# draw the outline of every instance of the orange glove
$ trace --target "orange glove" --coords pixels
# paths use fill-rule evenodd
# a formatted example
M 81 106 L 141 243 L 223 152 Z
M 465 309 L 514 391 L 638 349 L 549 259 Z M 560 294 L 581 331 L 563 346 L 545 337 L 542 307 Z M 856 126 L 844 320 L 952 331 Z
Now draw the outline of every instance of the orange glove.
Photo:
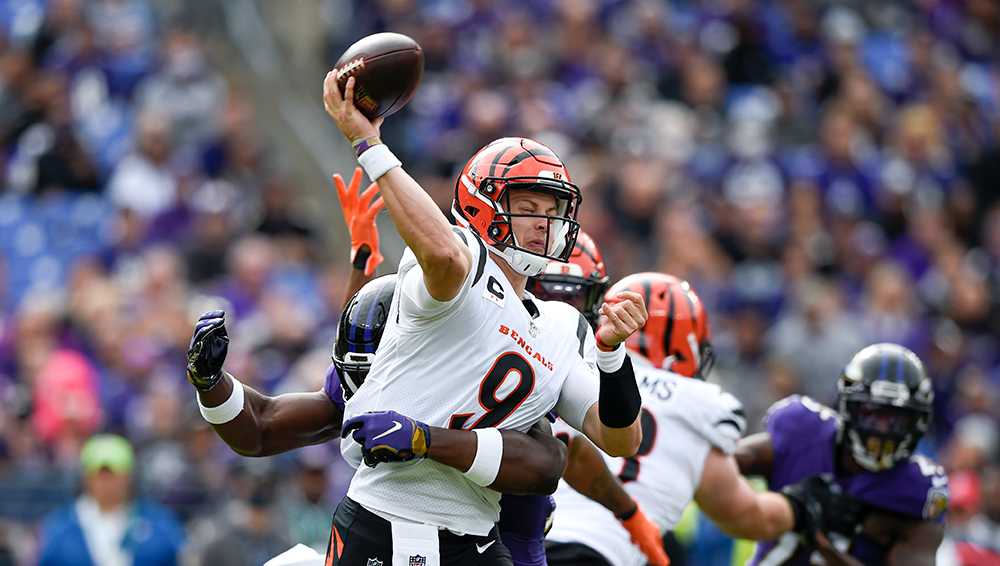
M 669 558 L 664 550 L 662 536 L 658 527 L 645 516 L 641 508 L 636 502 L 636 509 L 628 519 L 620 519 L 622 524 L 630 534 L 631 542 L 640 548 L 652 566 L 669 566 L 670 562 Z
M 345 223 L 349 230 L 351 241 L 351 262 L 359 269 L 356 261 L 364 261 L 364 271 L 366 276 L 373 275 L 377 266 L 384 260 L 379 249 L 379 238 L 375 220 L 378 213 L 385 205 L 381 197 L 371 202 L 378 190 L 377 184 L 373 183 L 363 192 L 359 192 L 363 172 L 361 167 L 356 167 L 349 185 L 345 186 L 343 179 L 339 174 L 333 174 L 333 180 L 341 202 Z M 358 257 L 359 251 L 367 256 Z

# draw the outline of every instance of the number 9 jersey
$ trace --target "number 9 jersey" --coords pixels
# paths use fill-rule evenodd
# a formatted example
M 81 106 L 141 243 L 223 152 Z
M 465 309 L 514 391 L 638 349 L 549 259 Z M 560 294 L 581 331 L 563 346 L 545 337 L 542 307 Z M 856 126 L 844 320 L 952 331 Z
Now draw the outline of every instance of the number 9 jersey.
M 369 411 L 394 410 L 432 426 L 468 429 L 494 427 L 525 431 L 554 408 L 573 428 L 581 428 L 585 415 L 598 398 L 598 378 L 595 370 L 583 359 L 584 343 L 593 342 L 591 327 L 576 309 L 563 303 L 519 298 L 481 240 L 471 231 L 455 228 L 456 236 L 468 246 L 472 255 L 471 269 L 457 297 L 444 303 L 431 298 L 424 285 L 422 270 L 409 249 L 400 262 L 397 287 L 389 313 L 389 319 L 366 381 L 346 404 L 345 419 Z M 374 468 L 359 466 L 347 495 L 376 514 L 390 520 L 401 519 L 433 525 L 460 533 L 487 535 L 499 517 L 499 492 L 469 482 L 460 471 L 428 459 L 399 463 L 383 463 Z M 352 440 L 347 439 L 341 449 L 350 460 Z
M 643 436 L 638 453 L 630 458 L 604 458 L 610 470 L 617 474 L 625 489 L 639 504 L 648 518 L 664 532 L 674 527 L 685 508 L 692 500 L 700 482 L 706 457 L 713 447 L 731 455 L 745 430 L 746 422 L 741 403 L 716 385 L 657 368 L 644 358 L 630 353 L 643 402 L 641 417 Z M 552 527 L 546 539 L 564 543 L 583 544 L 598 552 L 613 566 L 643 566 L 647 558 L 630 541 L 630 535 L 612 513 L 594 501 L 577 492 L 564 481 L 560 481 L 555 497 L 556 503 Z

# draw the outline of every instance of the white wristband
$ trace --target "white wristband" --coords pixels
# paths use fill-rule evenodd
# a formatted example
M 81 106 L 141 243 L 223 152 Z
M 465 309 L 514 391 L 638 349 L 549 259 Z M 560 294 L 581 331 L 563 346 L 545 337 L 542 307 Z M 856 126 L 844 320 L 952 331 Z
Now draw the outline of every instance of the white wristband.
M 503 452 L 503 443 L 502 436 L 499 430 L 495 428 L 473 429 L 477 436 L 477 451 L 473 463 L 464 474 L 469 480 L 483 487 L 487 487 L 495 481 L 500 468 Z
M 612 373 L 618 371 L 624 363 L 626 355 L 626 350 L 623 344 L 619 344 L 617 348 L 611 351 L 603 351 L 598 349 L 596 353 L 597 363 L 599 370 L 605 373 Z
M 211 424 L 217 425 L 226 423 L 236 418 L 243 409 L 244 405 L 244 388 L 241 382 L 229 375 L 233 385 L 233 389 L 228 399 L 220 405 L 213 407 L 207 407 L 202 404 L 200 398 L 198 400 L 199 409 L 204 419 Z
M 363 152 L 358 158 L 358 162 L 365 171 L 369 178 L 374 182 L 390 170 L 402 164 L 385 144 L 377 144 Z

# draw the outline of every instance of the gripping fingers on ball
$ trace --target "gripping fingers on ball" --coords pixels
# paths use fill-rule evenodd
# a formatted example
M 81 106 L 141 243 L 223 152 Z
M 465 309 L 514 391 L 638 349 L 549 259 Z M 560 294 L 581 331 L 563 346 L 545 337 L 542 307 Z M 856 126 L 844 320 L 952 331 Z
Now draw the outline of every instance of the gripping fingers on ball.
M 328 104 L 328 110 L 335 109 L 342 101 L 337 79 L 337 72 L 335 69 L 328 72 L 324 81 L 324 101 Z M 329 108 L 331 105 L 334 108 Z
M 354 97 L 355 77 L 352 76 L 347 79 L 343 101 L 344 114 L 347 115 L 354 109 Z

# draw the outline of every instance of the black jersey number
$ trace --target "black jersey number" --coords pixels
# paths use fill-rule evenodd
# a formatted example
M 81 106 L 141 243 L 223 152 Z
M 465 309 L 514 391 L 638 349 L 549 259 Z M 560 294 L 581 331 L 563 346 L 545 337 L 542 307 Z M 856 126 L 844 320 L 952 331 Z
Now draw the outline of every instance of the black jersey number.
M 480 384 L 479 393 L 479 403 L 486 412 L 469 426 L 466 422 L 476 413 L 456 413 L 450 418 L 449 429 L 469 429 L 495 427 L 505 420 L 530 396 L 535 384 L 535 375 L 531 365 L 520 353 L 508 352 L 499 356 Z M 517 385 L 502 399 L 497 398 L 498 390 L 512 372 L 517 375 Z
M 652 413 L 645 408 L 642 408 L 640 417 L 643 434 L 637 453 L 633 457 L 626 458 L 621 471 L 618 476 L 621 482 L 624 483 L 635 481 L 638 477 L 640 470 L 640 458 L 649 454 L 652 450 L 656 440 L 657 432 L 657 423 Z

